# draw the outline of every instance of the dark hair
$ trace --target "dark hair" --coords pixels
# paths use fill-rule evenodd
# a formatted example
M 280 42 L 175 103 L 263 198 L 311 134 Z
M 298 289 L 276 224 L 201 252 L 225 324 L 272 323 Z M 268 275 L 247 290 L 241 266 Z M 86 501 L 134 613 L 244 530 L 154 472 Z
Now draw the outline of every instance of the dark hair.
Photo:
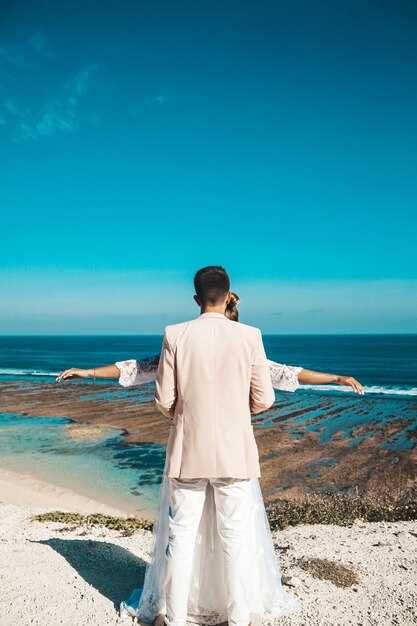
M 238 321 L 239 317 L 239 313 L 237 307 L 237 305 L 240 301 L 239 297 L 233 292 L 231 292 L 231 298 L 229 302 L 226 307 L 225 315 L 231 320 L 234 321 Z
M 194 277 L 194 285 L 196 293 L 200 301 L 203 306 L 208 304 L 215 305 L 220 301 L 224 299 L 230 288 L 230 278 L 223 266 L 207 266 L 197 271 Z

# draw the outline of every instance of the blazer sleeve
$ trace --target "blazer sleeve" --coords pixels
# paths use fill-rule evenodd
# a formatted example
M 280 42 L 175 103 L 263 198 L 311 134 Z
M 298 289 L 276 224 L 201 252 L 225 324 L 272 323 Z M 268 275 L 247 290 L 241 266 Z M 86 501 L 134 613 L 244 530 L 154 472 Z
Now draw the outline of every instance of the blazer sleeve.
M 163 342 L 156 378 L 156 389 L 154 398 L 157 407 L 171 422 L 174 415 L 177 398 L 176 370 L 175 363 L 175 357 L 174 352 L 168 338 L 166 329 L 165 327 Z
M 266 410 L 275 402 L 275 393 L 272 384 L 270 370 L 263 343 L 262 338 L 261 331 L 257 328 L 257 334 L 255 350 L 251 373 L 250 392 L 250 410 L 252 414 L 256 414 Z

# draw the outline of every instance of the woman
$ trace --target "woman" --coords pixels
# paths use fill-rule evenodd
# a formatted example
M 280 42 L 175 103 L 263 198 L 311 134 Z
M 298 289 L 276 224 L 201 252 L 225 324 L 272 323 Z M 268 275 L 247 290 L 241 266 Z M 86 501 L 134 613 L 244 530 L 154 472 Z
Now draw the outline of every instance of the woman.
M 282 587 L 280 570 L 277 565 L 272 537 L 258 478 L 251 478 L 251 531 L 248 537 L 248 547 L 253 568 L 246 574 L 250 577 L 251 599 L 251 613 L 260 616 L 264 622 L 272 621 L 278 617 L 298 612 L 302 609 L 299 601 Z M 217 530 L 213 489 L 209 482 L 194 553 L 192 575 L 188 605 L 188 621 L 214 625 L 227 621 L 227 602 L 226 589 L 223 577 L 223 561 L 220 540 Z M 128 599 L 120 604 L 120 615 L 136 617 L 139 621 L 152 622 L 157 626 L 163 625 L 165 610 L 165 550 L 168 543 L 169 501 L 169 481 L 164 472 L 160 488 L 157 518 L 154 525 L 151 556 L 146 568 L 143 587 L 135 588 Z M 113 365 L 85 370 L 71 368 L 62 372 L 56 379 L 61 380 L 85 378 L 93 375 L 98 378 L 119 378 L 119 383 L 125 387 L 145 383 L 155 379 L 160 355 L 139 361 L 133 359 L 117 362 Z M 363 387 L 352 377 L 322 373 L 296 366 L 289 366 L 269 361 L 272 384 L 277 389 L 295 391 L 300 383 L 313 384 L 336 383 L 349 386 L 356 392 L 363 394 Z M 234 294 L 225 314 L 232 320 L 238 321 L 238 297 Z

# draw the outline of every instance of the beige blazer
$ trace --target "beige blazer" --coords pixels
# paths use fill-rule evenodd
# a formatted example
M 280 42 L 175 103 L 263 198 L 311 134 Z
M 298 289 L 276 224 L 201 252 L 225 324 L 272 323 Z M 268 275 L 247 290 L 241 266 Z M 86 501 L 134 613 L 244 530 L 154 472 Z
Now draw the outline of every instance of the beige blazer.
M 251 414 L 257 414 L 269 408 L 276 400 L 261 334 L 258 328 L 230 320 L 220 313 L 207 312 L 190 321 L 166 326 L 156 381 L 155 401 L 158 408 L 171 422 L 170 432 L 167 447 L 167 464 L 165 472 L 167 476 L 181 478 L 224 477 L 247 478 L 260 476 L 259 454 L 251 423 Z

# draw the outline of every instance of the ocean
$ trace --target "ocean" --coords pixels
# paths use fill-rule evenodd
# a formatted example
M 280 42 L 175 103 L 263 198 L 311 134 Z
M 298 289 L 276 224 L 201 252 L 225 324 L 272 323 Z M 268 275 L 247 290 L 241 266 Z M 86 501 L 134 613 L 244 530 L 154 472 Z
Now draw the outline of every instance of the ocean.
M 404 396 L 417 396 L 417 335 L 398 335 L 264 335 L 264 343 L 267 356 L 272 360 L 289 365 L 298 365 L 310 369 L 353 376 L 364 386 L 367 393 Z M 0 380 L 27 380 L 37 376 L 45 381 L 55 377 L 59 372 L 70 367 L 86 368 L 105 365 L 129 358 L 139 359 L 160 353 L 162 336 L 140 335 L 58 336 L 0 336 Z M 342 387 L 333 385 L 313 388 L 317 394 L 328 390 L 343 392 Z
M 301 386 L 295 393 L 277 391 L 276 410 L 266 412 L 256 422 L 256 429 L 288 422 L 288 431 L 296 438 L 309 431 L 316 430 L 323 445 L 339 432 L 349 439 L 349 446 L 357 446 L 367 435 L 379 437 L 394 418 L 402 425 L 381 444 L 393 454 L 414 448 L 417 425 L 417 335 L 264 335 L 264 346 L 269 359 L 290 365 L 297 365 L 310 369 L 353 376 L 363 385 L 366 395 L 360 396 L 339 385 Z M 124 431 L 118 428 L 86 429 L 81 437 L 79 425 L 65 415 L 65 410 L 55 417 L 31 417 L 26 411 L 9 413 L 2 406 L 0 397 L 0 466 L 31 473 L 125 508 L 133 513 L 146 511 L 151 514 L 156 511 L 158 490 L 163 468 L 165 447 L 158 444 L 126 445 L 123 439 Z M 162 336 L 0 336 L 0 389 L 7 390 L 7 382 L 28 394 L 36 392 L 37 385 L 60 386 L 54 379 L 62 370 L 72 367 L 86 368 L 106 365 L 129 358 L 139 359 L 160 353 Z M 115 402 L 127 397 L 116 379 L 97 379 L 95 383 L 88 379 L 89 397 L 106 397 Z M 129 397 L 139 404 L 153 399 L 154 382 L 129 390 Z M 108 391 L 108 384 L 114 385 L 114 391 Z M 356 435 L 362 426 L 365 431 Z M 77 385 L 78 381 L 64 384 Z

